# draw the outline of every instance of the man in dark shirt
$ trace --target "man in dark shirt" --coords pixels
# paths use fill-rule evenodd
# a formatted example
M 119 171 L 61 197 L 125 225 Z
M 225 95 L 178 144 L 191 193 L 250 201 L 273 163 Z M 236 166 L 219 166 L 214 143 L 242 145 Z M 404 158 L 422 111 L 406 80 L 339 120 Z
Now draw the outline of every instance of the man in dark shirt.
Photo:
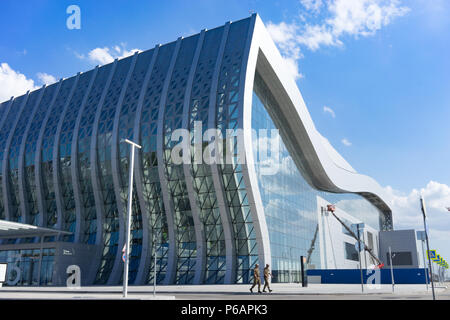
M 255 267 L 253 271 L 253 284 L 250 290 L 253 294 L 253 289 L 258 283 L 258 293 L 262 293 L 260 289 L 261 285 L 260 273 L 259 269 L 259 265 L 257 264 L 255 264 Z

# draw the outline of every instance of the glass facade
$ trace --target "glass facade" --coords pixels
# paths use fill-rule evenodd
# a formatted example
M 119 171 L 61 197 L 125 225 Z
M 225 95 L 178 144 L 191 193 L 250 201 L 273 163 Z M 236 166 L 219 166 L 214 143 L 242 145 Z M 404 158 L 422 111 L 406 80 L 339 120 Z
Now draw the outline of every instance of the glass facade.
M 11 190 L 10 195 L 10 201 L 9 205 L 10 209 L 10 220 L 18 222 L 25 222 L 25 218 L 22 214 L 20 203 L 19 168 L 19 160 L 21 149 L 23 136 L 24 136 L 29 120 L 32 115 L 35 108 L 36 102 L 39 98 L 41 92 L 33 91 L 24 102 L 25 104 L 23 108 L 25 111 L 21 117 L 20 116 L 13 135 L 8 149 L 9 153 L 9 159 L 8 163 L 9 167 L 9 186 Z
M 13 101 L 9 110 L 6 118 L 1 129 L 0 136 L 0 158 L 4 160 L 4 157 L 8 155 L 8 150 L 4 151 L 7 146 L 8 140 L 9 135 L 12 134 L 11 130 L 14 130 L 14 126 L 17 117 L 19 117 L 22 111 L 23 105 L 26 101 L 28 99 L 28 95 L 24 95 L 19 97 Z M 5 195 L 7 196 L 3 189 L 3 179 L 8 179 L 8 176 L 4 177 L 4 172 L 5 170 L 3 161 L 0 161 L 0 194 L 2 195 L 0 198 L 0 211 L 5 212 Z M 16 214 L 9 217 L 18 221 L 20 213 L 16 211 Z M 2 216 L 4 217 L 7 215 L 3 213 Z M 12 198 L 12 195 L 9 196 Z
M 0 149 L 0 155 L 2 156 L 1 159 L 3 159 L 3 153 L 4 145 L 6 141 L 6 136 L 8 133 L 8 131 L 3 129 L 3 124 L 5 121 L 10 109 L 11 103 L 12 105 L 12 100 L 4 102 L 0 105 L 0 125 L 1 123 L 0 130 L 0 146 L 3 145 Z M 3 201 L 2 197 L 0 195 L 0 219 L 4 219 L 5 217 L 5 213 Z M 0 171 L 0 179 L 2 178 L 1 176 L 2 174 L 0 169 Z
M 320 266 L 317 197 L 321 197 L 377 230 L 391 228 L 391 215 L 382 213 L 362 196 L 355 194 L 337 194 L 316 190 L 310 186 L 288 151 L 289 142 L 281 129 L 280 147 L 276 155 L 280 164 L 276 174 L 266 174 L 267 162 L 257 162 L 255 167 L 264 215 L 251 211 L 255 207 L 249 200 L 256 195 L 240 158 L 241 135 L 245 120 L 243 116 L 245 84 L 249 51 L 255 20 L 255 16 L 206 31 L 105 65 L 0 104 L 0 218 L 71 232 L 69 235 L 46 237 L 44 247 L 73 243 L 99 252 L 92 260 L 88 277 L 90 284 L 115 285 L 122 282 L 123 264 L 120 258 L 125 238 L 129 183 L 130 146 L 121 139 L 129 139 L 143 146 L 135 153 L 136 167 L 132 198 L 131 245 L 129 272 L 129 284 L 152 284 L 155 270 L 157 284 L 225 283 L 249 283 L 252 278 L 252 270 L 267 248 L 258 243 L 257 230 L 265 237 L 262 221 L 253 221 L 255 216 L 266 220 L 275 282 L 300 281 L 300 255 L 307 256 L 309 265 Z M 38 236 L 20 241 L 16 239 L 2 239 L 1 244 L 9 244 L 21 249 L 2 251 L 0 257 L 22 273 L 18 285 L 55 284 L 54 270 L 55 260 L 54 249 L 23 249 L 24 244 L 40 240 Z M 278 130 L 281 124 L 277 123 L 279 106 L 257 72 L 254 87 L 251 124 L 253 129 Z M 190 163 L 179 164 L 171 154 L 180 143 L 172 134 L 178 129 L 187 129 L 186 141 L 190 152 Z M 262 140 L 272 141 L 273 136 L 255 136 L 254 147 Z M 216 145 L 224 147 L 210 155 L 212 138 Z M 214 137 L 206 136 L 207 129 L 217 130 Z M 215 165 L 206 160 L 215 158 L 221 161 Z M 42 271 L 36 270 L 36 256 Z M 203 161 L 196 161 L 199 151 Z
M 219 210 L 210 166 L 202 162 L 198 163 L 195 158 L 196 146 L 200 145 L 202 154 L 207 146 L 202 141 L 195 141 L 199 138 L 194 135 L 194 131 L 197 126 L 201 125 L 200 140 L 208 128 L 208 114 L 210 102 L 210 93 L 213 73 L 224 28 L 219 28 L 207 32 L 205 36 L 195 74 L 190 98 L 188 127 L 190 132 L 191 158 L 190 174 L 193 180 L 193 186 L 195 199 L 199 213 L 200 220 L 204 227 L 204 236 L 206 243 L 206 254 L 205 283 L 222 283 L 225 275 L 226 260 L 224 235 L 222 223 Z
M 76 229 L 76 209 L 74 195 L 74 190 L 72 180 L 72 145 L 75 126 L 77 117 L 80 112 L 79 106 L 81 107 L 86 93 L 92 80 L 96 73 L 92 70 L 80 75 L 75 92 L 72 96 L 65 114 L 61 119 L 61 131 L 58 137 L 58 155 L 57 159 L 59 162 L 57 168 L 59 171 L 62 205 L 62 213 L 63 221 L 61 227 L 62 230 L 69 231 L 73 233 L 72 235 L 64 235 L 63 239 L 70 242 L 74 241 Z
M 156 282 L 161 284 L 167 274 L 169 241 L 168 236 L 168 227 L 158 170 L 157 143 L 157 133 L 159 109 L 161 98 L 162 88 L 169 68 L 170 60 L 175 48 L 175 43 L 170 43 L 160 48 L 159 48 L 149 81 L 145 90 L 141 116 L 139 130 L 139 140 L 142 146 L 141 153 L 141 174 L 143 183 L 142 190 L 144 201 L 148 214 L 149 228 L 151 235 L 151 251 L 153 256 L 155 248 L 157 257 L 156 266 Z M 150 268 L 146 277 L 146 283 L 153 283 L 154 271 L 155 266 L 154 259 L 151 259 Z
M 42 184 L 44 203 L 44 210 L 47 218 L 45 224 L 48 227 L 55 227 L 57 222 L 57 210 L 53 177 L 54 164 L 53 163 L 53 151 L 57 127 L 61 116 L 65 108 L 67 100 L 70 98 L 70 94 L 77 78 L 72 77 L 64 81 L 63 81 L 57 97 L 45 124 L 42 141 L 40 163 L 42 172 Z
M 300 256 L 306 256 L 308 264 L 320 268 L 318 225 L 318 213 L 317 196 L 323 198 L 349 214 L 377 230 L 381 228 L 380 217 L 384 214 L 365 199 L 356 194 L 337 194 L 316 190 L 308 184 L 289 153 L 284 142 L 286 138 L 275 122 L 277 110 L 280 110 L 275 99 L 259 74 L 255 76 L 254 90 L 252 102 L 252 129 L 256 130 L 253 143 L 254 149 L 255 167 L 258 178 L 258 182 L 269 232 L 272 260 L 273 282 L 300 282 Z M 261 159 L 259 149 L 266 147 L 275 151 L 268 155 L 267 159 Z M 259 129 L 268 130 L 272 135 L 266 134 Z M 265 141 L 270 142 L 264 146 Z
M 126 216 L 127 212 L 129 180 L 130 148 L 130 144 L 119 142 L 123 139 L 135 140 L 133 136 L 137 106 L 141 91 L 142 86 L 150 64 L 153 53 L 153 51 L 147 51 L 138 56 L 135 66 L 124 95 L 120 112 L 118 125 L 119 157 L 120 187 L 120 193 L 122 204 L 123 215 Z M 141 258 L 143 237 L 142 215 L 135 184 L 133 190 L 131 233 L 129 275 L 129 282 L 134 284 L 138 270 Z
M 230 150 L 232 161 L 228 164 L 225 160 L 220 167 L 220 174 L 224 188 L 226 205 L 229 209 L 236 251 L 236 283 L 248 283 L 252 277 L 251 272 L 258 260 L 258 248 L 249 204 L 247 196 L 247 189 L 243 178 L 242 167 L 239 162 L 237 136 L 235 135 L 227 139 L 232 140 L 233 150 Z M 236 129 L 241 129 L 239 115 L 240 85 L 243 54 L 249 20 L 243 20 L 231 25 L 225 49 L 219 77 L 216 105 L 216 127 L 220 130 L 224 141 L 222 146 L 226 147 L 227 130 L 231 130 L 234 134 Z M 228 154 L 225 148 L 223 155 Z
M 52 103 L 58 93 L 59 88 L 59 84 L 53 84 L 53 85 L 43 88 L 44 91 L 43 96 L 35 112 L 29 129 L 26 136 L 25 145 L 24 161 L 25 201 L 26 212 L 29 216 L 28 221 L 30 224 L 44 226 L 42 214 L 38 204 L 38 194 L 36 180 L 36 167 L 35 163 L 36 159 L 37 145 L 40 131 L 42 130 L 44 120 L 51 111 Z
M 42 285 L 52 285 L 55 260 L 55 248 L 44 248 L 41 253 L 40 249 L 3 250 L 0 251 L 0 263 L 7 263 L 7 273 L 6 284 L 9 285 L 23 286 Z
M 89 92 L 81 113 L 79 113 L 77 120 L 78 127 L 77 138 L 73 143 L 77 143 L 77 152 L 75 156 L 77 160 L 74 164 L 76 168 L 79 188 L 80 208 L 83 224 L 83 228 L 81 232 L 81 242 L 95 245 L 97 238 L 97 213 L 95 205 L 94 193 L 92 181 L 91 144 L 94 121 L 96 112 L 99 105 L 101 96 L 106 84 L 112 68 L 112 64 L 108 64 L 97 71 L 94 82 Z
M 175 164 L 171 156 L 172 148 L 179 143 L 172 140 L 172 132 L 177 129 L 182 128 L 183 106 L 186 88 L 187 80 L 194 55 L 199 36 L 197 35 L 185 39 L 181 44 L 176 60 L 167 94 L 166 104 L 164 109 L 163 132 L 163 156 L 165 171 L 169 193 L 169 197 L 173 211 L 175 237 L 176 259 L 176 276 L 175 283 L 180 284 L 188 284 L 193 283 L 195 272 L 195 268 L 197 253 L 197 247 L 194 222 L 192 215 L 183 168 L 183 164 Z
M 102 105 L 100 110 L 100 116 L 98 124 L 97 141 L 97 158 L 98 174 L 100 189 L 100 199 L 103 219 L 102 242 L 103 249 L 101 263 L 96 277 L 95 284 L 105 284 L 108 280 L 113 267 L 118 249 L 119 243 L 119 213 L 114 186 L 112 164 L 112 145 L 113 125 L 119 97 L 132 62 L 132 57 L 118 61 L 111 81 Z

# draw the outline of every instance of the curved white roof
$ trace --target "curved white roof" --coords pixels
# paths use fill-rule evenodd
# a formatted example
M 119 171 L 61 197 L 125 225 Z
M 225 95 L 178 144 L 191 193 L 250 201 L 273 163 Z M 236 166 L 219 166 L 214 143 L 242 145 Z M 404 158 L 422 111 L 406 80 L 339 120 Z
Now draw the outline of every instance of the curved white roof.
M 244 112 L 244 119 L 250 119 L 253 82 L 256 70 L 262 76 L 272 93 L 276 98 L 281 110 L 277 110 L 280 117 L 279 122 L 287 135 L 290 141 L 286 144 L 296 164 L 302 167 L 315 187 L 324 191 L 344 193 L 357 193 L 363 196 L 384 212 L 390 212 L 389 199 L 380 185 L 371 177 L 358 173 L 332 146 L 317 130 L 314 124 L 298 87 L 282 57 L 265 27 L 258 15 L 256 19 L 248 61 L 247 72 L 245 81 Z

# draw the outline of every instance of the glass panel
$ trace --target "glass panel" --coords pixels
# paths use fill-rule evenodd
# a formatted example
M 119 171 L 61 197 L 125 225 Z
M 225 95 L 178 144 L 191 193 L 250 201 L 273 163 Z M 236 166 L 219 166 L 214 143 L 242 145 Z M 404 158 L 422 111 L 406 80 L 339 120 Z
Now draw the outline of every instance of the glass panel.
M 60 180 L 60 184 L 63 207 L 63 216 L 62 229 L 70 232 L 75 233 L 76 229 L 76 212 L 71 170 L 72 162 L 71 154 L 72 146 L 72 140 L 77 117 L 79 113 L 84 111 L 81 107 L 93 75 L 95 74 L 93 70 L 86 73 L 82 73 L 79 77 L 76 90 L 73 95 L 69 104 L 62 123 L 61 133 L 60 133 L 58 150 L 59 154 L 58 161 L 59 159 Z M 61 238 L 65 241 L 74 241 L 74 234 L 71 235 L 66 235 Z
M 119 214 L 115 192 L 112 173 L 111 152 L 113 123 L 120 94 L 131 65 L 132 56 L 118 61 L 115 72 L 107 92 L 103 103 L 98 124 L 97 141 L 98 169 L 103 207 L 103 248 L 102 259 L 94 284 L 104 284 L 107 282 L 113 267 L 118 249 L 119 233 Z
M 2 127 L 0 129 L 0 159 L 4 159 L 4 153 L 8 137 L 11 133 L 12 126 L 14 125 L 17 116 L 19 116 L 19 112 L 21 109 L 22 103 L 25 98 L 25 95 L 15 98 L 10 108 L 7 115 Z M 0 161 L 0 195 L 2 195 L 5 190 L 3 190 L 3 183 L 2 181 L 5 177 L 2 176 L 3 170 L 3 161 Z M 0 213 L 2 220 L 5 216 L 5 205 L 3 200 L 3 196 L 0 196 Z
M 202 143 L 202 141 L 195 141 L 194 130 L 201 126 L 201 138 L 208 128 L 208 116 L 210 100 L 209 99 L 212 81 L 211 75 L 213 74 L 217 56 L 223 32 L 223 28 L 219 28 L 210 31 L 206 33 L 202 49 L 194 77 L 194 82 L 191 94 L 189 117 L 189 129 L 191 133 L 191 166 L 190 170 L 193 180 L 193 187 L 195 199 L 199 210 L 199 215 L 203 228 L 206 245 L 206 266 L 204 282 L 208 284 L 219 283 L 223 283 L 225 274 L 226 263 L 225 242 L 222 223 L 217 202 L 210 166 L 203 163 L 196 164 L 195 153 L 196 145 L 200 144 L 203 153 L 207 145 Z
M 24 173 L 26 206 L 29 217 L 29 222 L 34 225 L 40 225 L 41 213 L 38 207 L 37 196 L 37 187 L 35 177 L 35 161 L 37 142 L 40 130 L 42 129 L 44 119 L 47 113 L 51 111 L 49 107 L 57 91 L 58 84 L 54 84 L 40 90 L 45 90 L 42 98 L 32 120 L 25 142 L 25 165 Z
M 229 208 L 236 250 L 236 283 L 249 283 L 251 279 L 251 270 L 258 261 L 258 248 L 251 218 L 250 208 L 246 200 L 246 187 L 242 177 L 242 167 L 239 165 L 237 153 L 232 151 L 232 163 L 226 163 L 219 166 L 220 176 L 222 180 L 225 191 L 226 206 Z M 249 25 L 249 18 L 241 21 L 231 24 L 220 71 L 219 78 L 216 101 L 216 127 L 221 131 L 223 139 L 227 138 L 227 129 L 237 129 L 239 118 L 236 101 L 239 101 L 240 75 L 242 60 L 242 54 L 244 50 L 246 35 Z M 224 139 L 223 146 L 228 147 Z M 224 149 L 223 155 L 228 154 Z
M 12 137 L 11 143 L 9 147 L 9 176 L 10 198 L 10 220 L 24 223 L 25 221 L 22 215 L 20 204 L 19 189 L 19 158 L 23 137 L 29 121 L 29 119 L 33 112 L 41 92 L 41 89 L 31 92 L 24 107 Z
M 157 259 L 156 266 L 156 282 L 161 284 L 166 275 L 168 259 L 168 228 L 158 172 L 157 148 L 157 127 L 159 107 L 161 96 L 161 92 L 167 73 L 170 62 L 170 58 L 175 48 L 175 43 L 171 43 L 160 47 L 145 93 L 141 116 L 140 131 L 140 136 L 142 161 L 141 166 L 142 170 L 144 202 L 148 213 L 149 221 L 149 228 L 151 232 L 152 242 L 152 255 L 153 257 L 156 248 L 156 255 Z M 147 283 L 153 283 L 155 263 L 152 257 L 149 271 L 146 280 Z
M 40 283 L 38 283 L 39 275 L 39 262 L 41 253 L 39 249 L 6 250 L 0 251 L 0 263 L 8 263 L 7 272 L 7 281 L 11 281 L 17 286 L 44 285 L 52 285 L 53 277 L 55 248 L 45 248 L 42 253 L 42 259 L 40 279 Z M 8 285 L 7 283 L 3 285 Z
M 42 143 L 41 156 L 41 171 L 44 201 L 44 207 L 47 217 L 46 226 L 51 228 L 56 226 L 57 221 L 57 211 L 55 193 L 55 187 L 53 181 L 53 172 L 54 168 L 53 161 L 53 151 L 56 131 L 60 118 L 63 114 L 64 108 L 68 99 L 76 78 L 72 77 L 62 82 L 58 95 L 53 105 L 45 126 Z M 50 237 L 50 240 L 54 240 L 54 237 Z
M 280 109 L 267 87 L 257 72 L 255 79 L 252 107 L 252 128 L 258 131 L 253 140 L 256 172 L 258 176 L 258 182 L 269 232 L 272 258 L 273 282 L 279 282 L 294 281 L 296 273 L 300 271 L 299 262 L 301 256 L 306 256 L 308 265 L 312 268 L 320 268 L 318 236 L 318 216 L 317 196 L 327 200 L 354 217 L 376 229 L 380 230 L 379 217 L 384 214 L 358 194 L 336 194 L 317 190 L 310 186 L 299 169 L 294 162 L 285 144 L 286 138 L 280 129 L 281 138 L 278 139 L 278 129 L 273 120 L 280 117 L 277 113 Z M 267 156 L 270 161 L 265 163 L 261 158 L 256 147 L 272 150 Z M 259 129 L 275 130 L 265 135 Z M 352 253 L 346 249 L 347 257 L 353 257 Z M 267 140 L 269 144 L 262 144 Z M 272 166 L 266 166 L 269 162 Z
M 186 89 L 186 84 L 199 35 L 183 39 L 171 78 L 171 82 L 169 88 L 164 113 L 163 138 L 163 158 L 170 200 L 174 211 L 174 224 L 176 247 L 177 262 L 175 284 L 191 284 L 194 278 L 197 249 L 194 224 L 182 164 L 176 164 L 172 161 L 171 154 L 172 149 L 178 142 L 172 141 L 171 137 L 174 130 L 181 128 L 182 121 L 184 96 Z
M 119 142 L 123 139 L 135 140 L 133 136 L 136 112 L 139 98 L 144 79 L 146 74 L 153 54 L 153 50 L 141 53 L 137 58 L 136 64 L 127 87 L 121 107 L 118 127 L 119 133 Z M 138 199 L 135 184 L 133 188 L 132 203 L 131 238 L 131 245 L 129 269 L 129 283 L 134 283 L 137 274 L 142 252 L 143 235 L 142 228 L 142 214 Z M 122 206 L 126 211 L 128 200 L 130 152 L 130 145 L 127 143 L 119 143 L 119 172 L 121 176 L 121 182 L 120 191 Z M 123 212 L 123 216 L 127 216 L 127 212 Z M 135 149 L 135 154 L 140 150 Z M 123 274 L 120 283 L 122 282 Z
M 98 69 L 96 78 L 90 91 L 83 111 L 81 115 L 77 143 L 78 171 L 80 191 L 80 198 L 82 206 L 81 210 L 84 223 L 84 228 L 82 231 L 81 241 L 85 243 L 92 244 L 96 244 L 97 222 L 97 215 L 94 196 L 91 173 L 91 156 L 90 151 L 92 128 L 99 101 L 111 70 L 113 64 L 109 64 Z

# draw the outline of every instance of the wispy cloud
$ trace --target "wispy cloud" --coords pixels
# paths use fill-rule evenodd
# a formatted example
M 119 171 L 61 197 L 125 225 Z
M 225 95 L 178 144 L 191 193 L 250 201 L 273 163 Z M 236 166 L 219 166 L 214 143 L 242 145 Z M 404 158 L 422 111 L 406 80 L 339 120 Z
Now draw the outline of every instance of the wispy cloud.
M 298 66 L 298 60 L 303 57 L 302 51 L 303 47 L 314 52 L 323 46 L 342 46 L 344 36 L 350 36 L 354 38 L 365 37 L 372 35 L 382 28 L 390 24 L 395 18 L 403 16 L 408 13 L 410 9 L 402 5 L 400 0 L 331 0 L 327 1 L 317 0 L 299 0 L 304 9 L 301 15 L 291 22 L 283 21 L 279 23 L 268 22 L 267 28 L 274 41 L 278 46 L 285 60 L 289 62 L 291 67 Z M 291 70 L 294 77 L 298 78 L 302 74 L 297 70 Z
M 344 138 L 341 140 L 342 144 L 344 144 L 346 146 L 351 146 L 352 144 L 348 139 Z
M 133 54 L 137 51 L 138 52 L 143 51 L 139 49 L 134 49 L 128 50 L 125 48 L 125 44 L 120 44 L 120 46 L 116 45 L 110 48 L 106 47 L 101 48 L 99 47 L 93 49 L 87 53 L 87 55 L 74 52 L 76 57 L 80 59 L 89 59 L 93 63 L 102 65 L 113 62 L 117 58 L 119 59 L 127 57 Z
M 334 110 L 331 108 L 327 106 L 325 106 L 324 105 L 323 110 L 325 113 L 329 113 L 334 119 L 336 115 L 335 114 Z

